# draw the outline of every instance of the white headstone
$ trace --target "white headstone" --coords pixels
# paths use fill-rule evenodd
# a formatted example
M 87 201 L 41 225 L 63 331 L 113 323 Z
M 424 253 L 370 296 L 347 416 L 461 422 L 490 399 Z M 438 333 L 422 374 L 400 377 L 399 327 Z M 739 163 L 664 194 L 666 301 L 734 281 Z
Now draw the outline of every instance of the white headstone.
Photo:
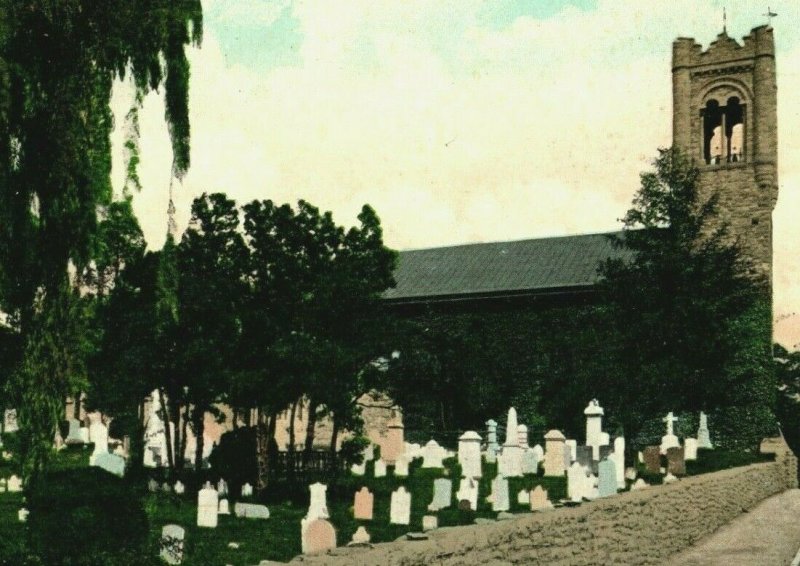
M 259 504 L 239 502 L 234 503 L 234 513 L 237 517 L 253 519 L 269 519 L 270 515 L 269 510 L 266 506 Z
M 162 527 L 160 558 L 170 565 L 177 565 L 181 564 L 183 559 L 185 531 L 180 525 L 169 524 Z
M 219 495 L 219 496 L 223 496 L 227 495 L 228 491 L 227 483 L 226 483 L 224 479 L 220 478 L 217 484 L 217 491 Z
M 459 438 L 458 451 L 458 461 L 461 466 L 461 473 L 462 477 L 482 477 L 482 463 L 480 447 L 481 439 L 480 435 L 474 431 L 467 431 Z
M 358 476 L 363 476 L 366 472 L 366 461 L 364 461 L 360 464 L 351 464 L 351 474 Z
M 584 497 L 588 498 L 591 494 L 591 486 L 587 477 L 586 468 L 576 461 L 571 465 L 567 471 L 567 486 L 568 498 L 573 501 L 578 502 L 582 501 Z
M 585 445 L 593 447 L 593 460 L 599 460 L 599 446 L 603 445 L 601 436 L 602 434 L 602 419 L 604 412 L 597 399 L 592 399 L 584 411 L 586 419 L 586 441 Z
M 18 521 L 21 522 L 26 522 L 29 515 L 29 510 L 26 508 L 22 508 L 18 510 Z
M 89 432 L 90 441 L 94 443 L 94 449 L 92 454 L 90 457 L 90 465 L 94 465 L 94 460 L 99 454 L 108 454 L 108 429 L 102 421 L 98 419 L 90 424 Z
M 436 529 L 438 528 L 438 520 L 437 516 L 433 515 L 424 515 L 422 521 L 422 528 L 423 532 Z
M 366 463 L 366 461 L 370 461 L 375 459 L 374 450 L 374 446 L 373 444 L 369 444 L 365 449 L 363 455 L 363 459 Z
M 246 483 L 242 485 L 241 490 L 241 497 L 252 497 L 253 493 L 253 487 L 250 483 Z
M 218 509 L 218 515 L 230 515 L 229 503 L 227 499 L 224 498 L 219 500 Z
M 179 480 L 175 483 L 174 488 L 174 492 L 179 495 L 182 495 L 185 491 L 185 487 L 183 483 Z
M 17 475 L 13 475 L 8 479 L 7 488 L 7 492 L 18 492 L 22 491 L 22 481 Z
M 521 468 L 522 474 L 537 474 L 538 472 L 539 460 L 535 452 L 531 449 L 526 449 L 522 455 Z
M 428 509 L 430 511 L 437 511 L 450 506 L 452 497 L 452 482 L 450 479 L 442 478 L 434 479 L 433 486 L 434 486 L 433 501 L 429 504 Z
M 327 486 L 324 484 L 317 482 L 309 486 L 310 494 L 310 501 L 308 511 L 306 515 L 306 519 L 313 519 L 320 518 L 327 519 L 329 516 L 327 506 L 326 496 Z
M 492 508 L 494 512 L 507 511 L 510 509 L 510 500 L 508 480 L 499 474 L 492 481 Z
M 218 519 L 218 493 L 212 486 L 210 482 L 206 482 L 205 487 L 198 492 L 198 501 L 197 526 L 204 527 L 216 528 Z
M 66 444 L 79 444 L 83 443 L 83 439 L 81 435 L 81 424 L 79 420 L 72 417 L 69 421 L 69 428 L 67 437 L 65 441 Z
M 517 501 L 519 505 L 528 505 L 530 498 L 530 491 L 523 489 L 518 492 L 517 497 Z
M 511 407 L 508 412 L 506 427 L 506 441 L 502 447 L 502 451 L 498 457 L 498 474 L 508 477 L 518 477 L 522 475 L 522 449 L 519 443 L 519 426 L 517 420 L 517 414 L 515 408 Z
M 496 462 L 496 456 L 499 449 L 499 446 L 497 438 L 497 427 L 498 423 L 492 419 L 490 419 L 485 423 L 487 428 L 487 441 L 486 456 L 487 462 L 492 463 Z
M 17 421 L 17 413 L 16 409 L 6 409 L 4 413 L 4 432 L 8 433 L 17 432 L 19 428 Z
M 625 470 L 625 479 L 631 481 L 636 480 L 636 479 L 638 475 L 637 471 L 635 467 L 627 467 Z
M 644 489 L 650 487 L 642 478 L 640 478 L 636 480 L 636 481 L 631 487 L 631 491 L 636 490 Z
M 407 525 L 410 523 L 411 503 L 411 495 L 402 485 L 396 490 L 391 493 L 390 510 L 390 523 L 395 524 Z
M 622 490 L 625 486 L 625 459 L 624 461 L 626 443 L 624 437 L 621 436 L 614 439 L 614 450 L 609 458 L 614 461 L 617 483 L 617 487 Z
M 422 453 L 423 459 L 422 468 L 442 468 L 443 466 L 442 460 L 446 457 L 446 452 L 435 440 L 431 440 L 422 448 Z
M 676 476 L 671 473 L 667 473 L 663 479 L 663 483 L 666 484 L 676 482 L 680 480 Z
M 712 449 L 713 445 L 711 441 L 708 425 L 707 416 L 704 412 L 701 412 L 699 426 L 697 434 L 697 442 L 698 448 Z
M 698 444 L 698 440 L 694 438 L 686 438 L 684 441 L 684 457 L 685 461 L 696 460 L 697 458 Z
M 358 528 L 354 534 L 353 534 L 351 542 L 354 544 L 366 544 L 370 542 L 371 538 L 369 534 L 363 525 L 358 527 Z
M 374 477 L 377 478 L 381 477 L 385 477 L 387 473 L 387 468 L 386 463 L 381 459 L 377 459 L 374 464 Z
M 674 447 L 680 447 L 680 442 L 678 438 L 674 433 L 673 425 L 678 419 L 674 416 L 672 412 L 669 412 L 663 420 L 666 424 L 667 428 L 666 431 L 666 435 L 662 437 L 660 448 L 661 453 L 666 454 L 667 449 Z

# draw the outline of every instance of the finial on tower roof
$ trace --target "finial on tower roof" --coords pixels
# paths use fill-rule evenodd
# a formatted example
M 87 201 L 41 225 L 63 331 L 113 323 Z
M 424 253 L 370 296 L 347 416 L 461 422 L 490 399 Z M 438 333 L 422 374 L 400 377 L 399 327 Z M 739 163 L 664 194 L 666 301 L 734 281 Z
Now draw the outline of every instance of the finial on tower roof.
M 727 20 L 726 7 L 723 7 L 723 35 L 727 35 Z
M 768 8 L 767 13 L 763 14 L 768 20 L 768 27 L 770 28 L 772 27 L 771 23 L 773 18 L 778 16 L 778 14 L 771 11 L 770 7 L 768 5 Z

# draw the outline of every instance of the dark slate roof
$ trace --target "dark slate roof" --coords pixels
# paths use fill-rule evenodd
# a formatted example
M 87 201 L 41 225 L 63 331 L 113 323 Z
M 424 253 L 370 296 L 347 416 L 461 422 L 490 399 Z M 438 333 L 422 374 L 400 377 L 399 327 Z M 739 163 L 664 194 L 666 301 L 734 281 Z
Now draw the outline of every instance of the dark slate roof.
M 612 257 L 629 258 L 630 252 L 614 247 L 609 236 L 620 233 L 609 233 L 554 237 L 516 241 L 481 243 L 415 250 L 401 251 L 395 273 L 396 287 L 383 293 L 386 300 L 399 302 L 477 296 L 491 296 L 532 293 L 589 288 L 598 281 L 597 268 L 600 261 Z

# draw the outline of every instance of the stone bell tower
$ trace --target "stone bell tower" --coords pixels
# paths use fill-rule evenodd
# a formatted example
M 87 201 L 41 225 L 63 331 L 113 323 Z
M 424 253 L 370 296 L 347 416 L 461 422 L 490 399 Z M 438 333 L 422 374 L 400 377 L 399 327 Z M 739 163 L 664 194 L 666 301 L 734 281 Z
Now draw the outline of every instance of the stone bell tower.
M 718 213 L 720 221 L 727 223 L 730 236 L 738 240 L 744 252 L 752 261 L 756 272 L 772 280 L 772 213 L 777 200 L 777 139 L 776 76 L 773 31 L 768 25 L 752 29 L 741 44 L 723 32 L 705 51 L 691 38 L 678 38 L 673 45 L 673 144 L 689 154 L 700 169 L 700 192 L 705 198 L 716 192 L 719 198 Z

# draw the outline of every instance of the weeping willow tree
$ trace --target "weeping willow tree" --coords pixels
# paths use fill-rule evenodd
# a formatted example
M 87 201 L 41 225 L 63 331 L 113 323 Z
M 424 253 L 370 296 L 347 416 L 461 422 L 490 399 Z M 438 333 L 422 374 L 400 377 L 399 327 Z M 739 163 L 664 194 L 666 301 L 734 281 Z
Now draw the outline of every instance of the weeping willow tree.
M 75 381 L 82 379 L 82 338 L 85 332 L 75 312 L 81 289 L 75 276 L 92 263 L 99 213 L 112 201 L 110 133 L 114 125 L 109 102 L 115 77 L 127 78 L 135 86 L 135 107 L 150 90 L 164 88 L 166 120 L 174 154 L 173 174 L 180 179 L 189 167 L 188 64 L 185 48 L 202 40 L 202 13 L 200 0 L 0 0 L 0 307 L 24 343 L 22 360 L 14 373 L 10 392 L 17 406 L 22 436 L 24 475 L 34 478 L 44 468 L 66 395 L 75 391 Z M 136 139 L 127 140 L 129 185 L 139 186 L 134 167 L 138 159 Z M 132 128 L 134 139 L 139 128 Z

